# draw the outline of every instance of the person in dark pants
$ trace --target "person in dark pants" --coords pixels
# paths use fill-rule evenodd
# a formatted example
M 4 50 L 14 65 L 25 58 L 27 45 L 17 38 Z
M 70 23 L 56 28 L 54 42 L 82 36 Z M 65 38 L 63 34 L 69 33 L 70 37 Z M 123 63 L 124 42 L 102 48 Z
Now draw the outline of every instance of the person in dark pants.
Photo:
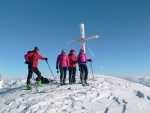
M 67 70 L 69 63 L 68 56 L 66 54 L 66 50 L 62 50 L 61 54 L 59 55 L 58 55 L 56 63 L 56 70 L 57 68 L 57 71 L 59 66 L 60 74 L 60 85 L 66 85 L 65 81 L 66 83 L 66 78 Z
M 75 84 L 76 82 L 76 76 L 75 78 L 76 74 L 76 69 L 77 57 L 74 55 L 75 51 L 74 50 L 70 50 L 70 52 L 68 56 L 69 62 L 69 83 L 72 84 L 72 83 Z
M 88 71 L 87 64 L 86 66 L 87 61 L 91 61 L 91 59 L 88 59 L 84 53 L 84 51 L 85 50 L 81 49 L 80 50 L 78 57 L 77 57 L 80 71 L 80 75 L 81 83 L 83 83 L 87 84 L 88 75 Z
M 28 53 L 24 55 L 26 62 L 24 63 L 28 64 L 28 72 L 27 83 L 26 81 L 27 85 L 27 89 L 30 90 L 32 89 L 30 80 L 32 77 L 33 72 L 38 76 L 37 81 L 38 79 L 37 83 L 37 86 L 40 87 L 44 85 L 41 83 L 41 73 L 38 68 L 37 65 L 38 67 L 38 59 L 46 60 L 46 61 L 49 59 L 42 57 L 42 56 L 38 54 L 39 50 L 38 46 L 37 48 L 36 46 L 33 51 L 28 51 Z

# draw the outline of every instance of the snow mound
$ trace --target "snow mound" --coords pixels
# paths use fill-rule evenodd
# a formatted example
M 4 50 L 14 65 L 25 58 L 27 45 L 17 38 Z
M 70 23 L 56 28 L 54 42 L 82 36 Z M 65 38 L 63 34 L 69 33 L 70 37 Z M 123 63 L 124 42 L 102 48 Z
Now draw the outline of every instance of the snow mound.
M 88 86 L 82 86 L 82 85 L 78 83 L 79 81 L 79 77 L 77 77 L 78 79 L 77 80 L 77 84 L 70 85 L 68 84 L 64 86 L 58 86 L 59 81 L 47 84 L 46 83 L 44 87 L 38 88 L 39 92 L 35 92 L 36 90 L 34 82 L 32 85 L 33 89 L 32 91 L 26 90 L 26 84 L 22 84 L 22 85 L 18 87 L 5 89 L 5 90 L 0 92 L 1 103 L 0 104 L 0 112 L 3 113 L 9 113 L 7 112 L 16 113 L 36 113 L 34 112 L 41 113 L 150 113 L 150 87 L 146 87 L 146 86 L 117 78 L 107 76 L 99 75 L 95 75 L 94 80 L 93 79 L 93 75 L 89 75 L 89 77 L 88 81 L 90 85 Z

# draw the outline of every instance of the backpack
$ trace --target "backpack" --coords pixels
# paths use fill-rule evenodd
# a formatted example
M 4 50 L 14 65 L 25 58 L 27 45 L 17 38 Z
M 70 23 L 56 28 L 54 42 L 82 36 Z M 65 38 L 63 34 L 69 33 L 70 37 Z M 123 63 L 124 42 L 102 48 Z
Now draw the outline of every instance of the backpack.
M 41 79 L 41 83 L 45 84 L 49 83 L 49 81 L 46 77 L 45 79 L 42 75 Z M 38 81 L 38 78 L 36 78 L 36 81 Z

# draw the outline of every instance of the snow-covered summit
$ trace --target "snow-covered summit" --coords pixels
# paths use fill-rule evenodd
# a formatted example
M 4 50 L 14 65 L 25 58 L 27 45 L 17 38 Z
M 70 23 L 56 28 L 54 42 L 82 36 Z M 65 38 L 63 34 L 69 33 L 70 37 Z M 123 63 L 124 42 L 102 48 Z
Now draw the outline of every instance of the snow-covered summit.
M 21 86 L 15 88 L 5 89 L 6 90 L 0 92 L 1 103 L 0 104 L 0 112 L 5 113 L 11 112 L 12 113 L 36 113 L 34 112 L 41 113 L 150 113 L 150 87 L 146 87 L 146 86 L 117 78 L 107 76 L 99 75 L 95 75 L 95 79 L 93 81 L 93 75 L 90 75 L 89 78 L 88 83 L 89 81 L 90 86 L 83 86 L 80 84 L 69 85 L 61 86 L 58 87 L 58 80 L 57 83 L 50 83 L 45 85 L 44 87 L 40 88 L 38 93 L 35 93 L 35 84 L 32 84 L 33 88 L 33 90 L 32 91 L 26 90 L 26 84 L 22 84 Z M 77 79 L 78 83 L 79 79 Z

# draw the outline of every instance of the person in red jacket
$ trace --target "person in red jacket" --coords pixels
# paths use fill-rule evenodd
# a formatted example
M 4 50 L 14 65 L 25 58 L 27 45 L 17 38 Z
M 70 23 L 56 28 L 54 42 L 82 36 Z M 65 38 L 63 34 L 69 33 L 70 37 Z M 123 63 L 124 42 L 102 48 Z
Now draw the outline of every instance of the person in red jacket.
M 70 52 L 68 56 L 69 60 L 69 83 L 72 84 L 72 83 L 75 84 L 76 82 L 76 76 L 75 78 L 76 73 L 76 69 L 77 57 L 73 54 L 76 52 L 72 49 L 71 51 L 70 49 Z
M 48 59 L 44 57 L 42 57 L 42 56 L 38 54 L 39 50 L 40 49 L 36 46 L 33 51 L 28 51 L 28 53 L 24 55 L 26 62 L 24 63 L 28 64 L 28 72 L 27 83 L 26 81 L 27 85 L 27 89 L 30 90 L 32 89 L 30 82 L 31 77 L 32 79 L 32 74 L 33 72 L 38 76 L 37 81 L 37 86 L 40 87 L 44 85 L 41 83 L 41 72 L 39 71 L 37 65 L 38 67 L 38 59 L 46 60 L 47 62 Z
M 68 68 L 69 63 L 68 56 L 66 54 L 66 50 L 62 50 L 61 54 L 59 55 L 58 55 L 56 63 L 56 70 L 57 68 L 57 71 L 59 66 L 60 74 L 60 85 L 66 85 L 65 81 L 66 81 L 67 68 Z

